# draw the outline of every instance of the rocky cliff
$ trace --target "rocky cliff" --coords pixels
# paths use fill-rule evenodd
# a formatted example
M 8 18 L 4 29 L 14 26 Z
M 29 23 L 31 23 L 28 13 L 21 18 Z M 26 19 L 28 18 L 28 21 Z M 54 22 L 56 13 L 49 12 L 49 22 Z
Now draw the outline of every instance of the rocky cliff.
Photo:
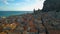
M 58 10 L 59 12 L 60 8 L 60 0 L 47 0 L 44 2 L 44 6 L 42 10 L 45 11 L 49 11 Z

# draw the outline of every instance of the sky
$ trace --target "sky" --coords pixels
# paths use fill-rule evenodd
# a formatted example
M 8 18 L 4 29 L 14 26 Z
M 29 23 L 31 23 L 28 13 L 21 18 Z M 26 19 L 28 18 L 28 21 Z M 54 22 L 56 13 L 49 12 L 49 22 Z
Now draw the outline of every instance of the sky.
M 0 0 L 0 11 L 33 11 L 33 9 L 37 9 L 35 10 L 39 9 L 37 8 L 42 9 L 43 8 L 43 4 L 45 0 Z

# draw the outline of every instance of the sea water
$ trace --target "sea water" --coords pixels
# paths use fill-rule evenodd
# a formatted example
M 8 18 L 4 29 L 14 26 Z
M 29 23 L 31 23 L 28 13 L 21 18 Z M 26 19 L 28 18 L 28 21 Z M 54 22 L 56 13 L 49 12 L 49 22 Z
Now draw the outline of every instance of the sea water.
M 0 11 L 0 16 L 8 16 L 15 15 L 19 15 L 29 13 L 33 13 L 33 11 Z

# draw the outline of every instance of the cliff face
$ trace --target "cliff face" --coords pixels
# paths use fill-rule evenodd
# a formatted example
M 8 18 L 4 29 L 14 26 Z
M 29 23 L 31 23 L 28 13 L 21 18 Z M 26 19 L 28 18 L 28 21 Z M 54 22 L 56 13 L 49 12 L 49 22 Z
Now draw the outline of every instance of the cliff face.
M 42 10 L 45 11 L 49 11 L 56 10 L 60 10 L 60 0 L 47 0 L 44 2 L 44 6 Z

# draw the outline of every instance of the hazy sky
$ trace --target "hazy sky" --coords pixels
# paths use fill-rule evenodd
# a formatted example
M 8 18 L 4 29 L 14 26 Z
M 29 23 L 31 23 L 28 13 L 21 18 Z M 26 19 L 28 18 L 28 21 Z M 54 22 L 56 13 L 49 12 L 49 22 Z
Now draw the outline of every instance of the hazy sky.
M 36 11 L 39 7 L 41 10 L 43 6 L 43 2 L 46 0 L 0 0 L 0 11 L 32 11 L 35 7 Z

